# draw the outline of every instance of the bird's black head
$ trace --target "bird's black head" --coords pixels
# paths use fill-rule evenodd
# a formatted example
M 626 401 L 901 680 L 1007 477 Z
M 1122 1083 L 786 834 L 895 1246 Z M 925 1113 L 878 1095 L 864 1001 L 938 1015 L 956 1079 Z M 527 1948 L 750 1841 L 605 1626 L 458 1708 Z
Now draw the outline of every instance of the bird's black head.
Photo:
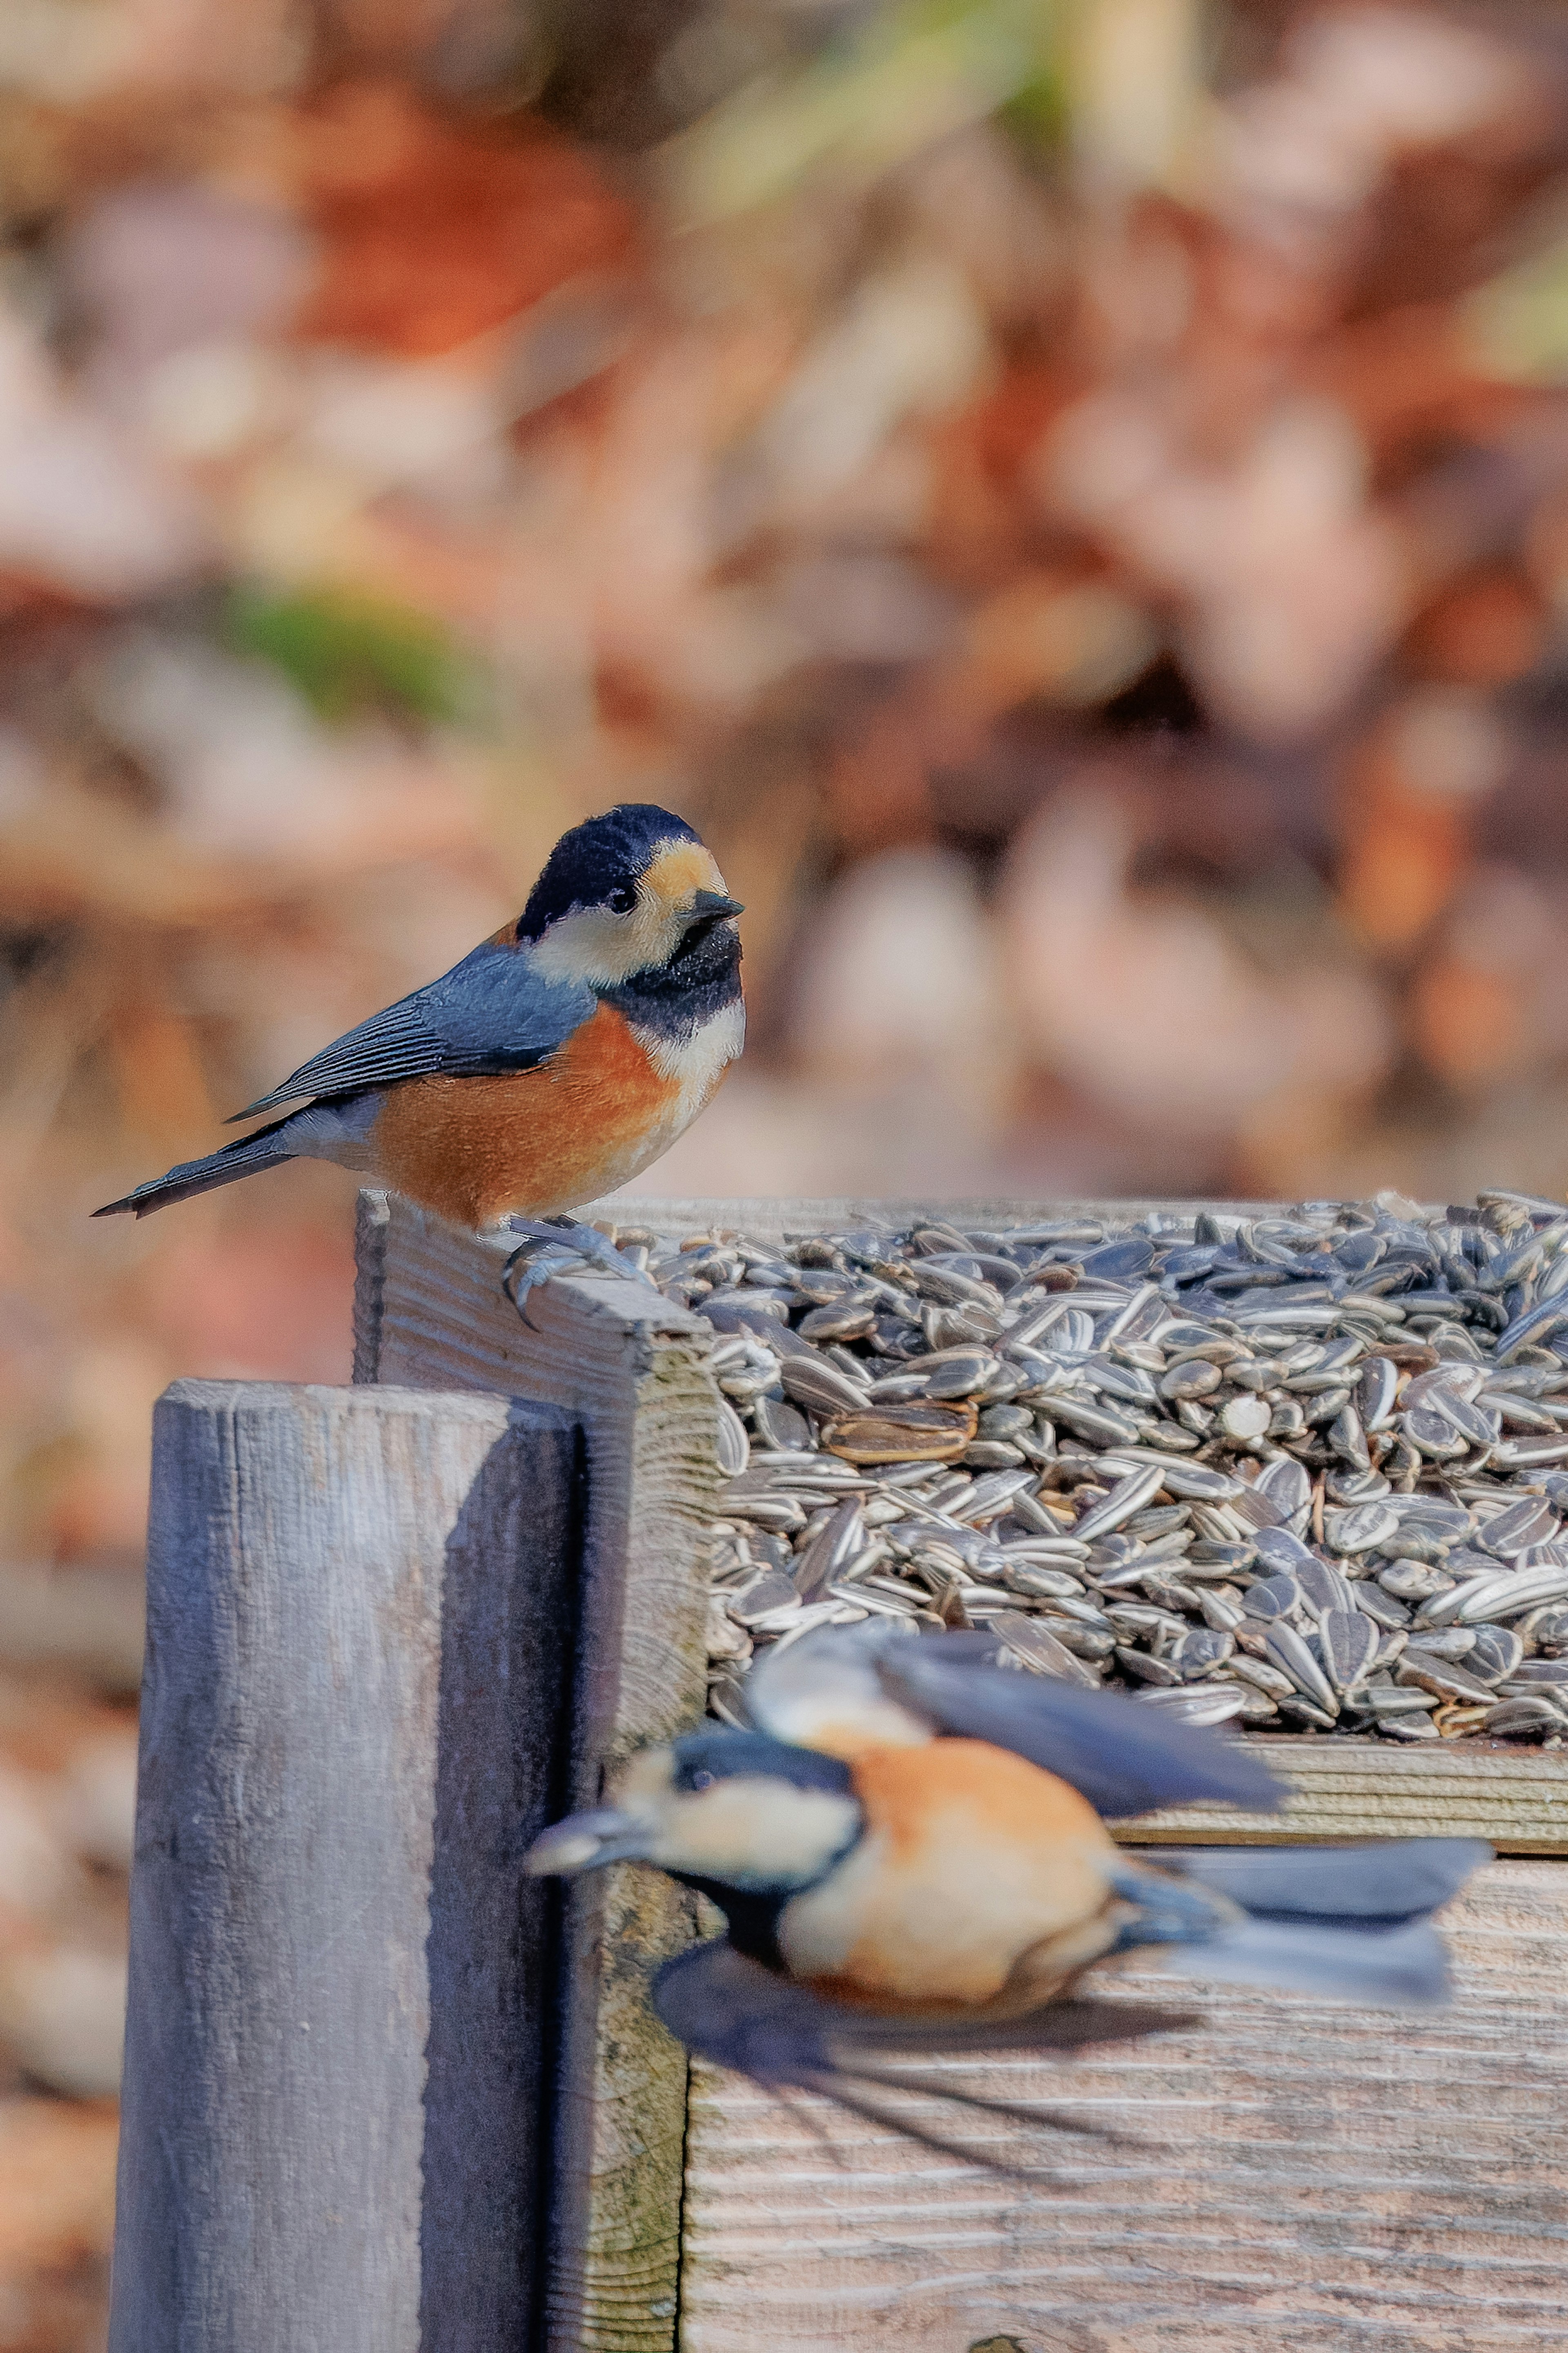
M 790 1898 L 819 1882 L 853 1849 L 863 1831 L 863 1817 L 848 1765 L 833 1757 L 752 1733 L 705 1727 L 667 1746 L 643 1751 L 627 1766 L 612 1806 L 570 1818 L 544 1833 L 530 1852 L 531 1873 L 573 1874 L 613 1862 L 645 1861 L 713 1898 L 725 1910 L 737 1947 L 775 1962 L 774 1924 Z
M 740 997 L 740 942 L 734 919 L 742 909 L 729 894 L 713 859 L 688 822 L 653 805 L 624 804 L 572 829 L 556 843 L 516 927 L 518 939 L 531 947 L 539 968 L 553 976 L 588 985 L 605 1001 L 656 1030 L 689 1031 Z
M 652 804 L 623 804 L 573 828 L 558 840 L 531 893 L 518 926 L 519 938 L 537 942 L 550 924 L 575 911 L 605 908 L 619 913 L 631 913 L 640 883 L 659 850 L 682 845 L 702 847 L 696 830 L 682 818 Z
M 825 1753 L 780 1741 L 760 1732 L 704 1727 L 676 1741 L 670 1747 L 670 1788 L 677 1792 L 697 1794 L 725 1779 L 764 1778 L 801 1790 L 822 1790 L 843 1796 L 852 1788 L 851 1770 L 843 1760 Z

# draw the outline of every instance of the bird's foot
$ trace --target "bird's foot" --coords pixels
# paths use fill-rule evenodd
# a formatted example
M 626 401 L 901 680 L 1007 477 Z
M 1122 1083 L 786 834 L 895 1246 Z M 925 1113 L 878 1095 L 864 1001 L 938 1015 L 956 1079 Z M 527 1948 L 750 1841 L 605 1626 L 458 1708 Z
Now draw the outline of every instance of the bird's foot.
M 644 1272 L 599 1229 L 566 1219 L 540 1220 L 513 1217 L 507 1221 L 509 1229 L 525 1238 L 510 1256 L 502 1275 L 502 1287 L 525 1322 L 531 1324 L 525 1303 L 531 1293 L 556 1275 L 588 1264 L 657 1291 Z

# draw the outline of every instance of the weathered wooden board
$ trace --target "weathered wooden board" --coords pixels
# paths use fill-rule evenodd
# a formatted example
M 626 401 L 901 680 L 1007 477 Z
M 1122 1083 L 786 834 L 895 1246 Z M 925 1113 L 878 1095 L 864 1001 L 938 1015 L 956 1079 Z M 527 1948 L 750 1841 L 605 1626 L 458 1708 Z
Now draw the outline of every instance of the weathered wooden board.
M 576 1898 L 569 1932 L 550 2342 L 558 2353 L 661 2353 L 675 2341 L 678 2288 L 681 2353 L 956 2352 L 996 2339 L 1031 2353 L 1239 2353 L 1262 2326 L 1295 2348 L 1470 2353 L 1556 2342 L 1568 2312 L 1562 2099 L 1568 1954 L 1568 1871 L 1555 1862 L 1498 1863 L 1453 1915 L 1465 1989 L 1453 2012 L 1407 2021 L 1226 1992 L 1196 1996 L 1205 2028 L 1049 2073 L 1010 2063 L 973 2072 L 976 2087 L 1057 2100 L 1066 2088 L 1154 2142 L 1149 2153 L 1073 2145 L 1064 2193 L 1002 2184 L 812 2105 L 806 2126 L 734 2080 L 695 2071 L 681 2225 L 679 2204 L 685 2069 L 645 2010 L 646 1968 L 689 1933 L 689 1915 L 652 1878 L 626 1873 Z M 574 1798 L 592 1800 L 604 1763 L 689 1722 L 700 1705 L 703 1522 L 715 1507 L 713 1395 L 700 1364 L 707 1335 L 697 1321 L 596 1274 L 557 1281 L 531 1302 L 531 1331 L 500 1293 L 505 1250 L 367 1195 L 362 1216 L 356 1379 L 484 1388 L 564 1405 L 584 1421 L 593 1465 Z M 1568 1761 L 1535 1751 L 1288 1739 L 1268 1744 L 1296 1793 L 1282 1824 L 1200 1811 L 1126 1827 L 1138 1841 L 1360 1837 L 1436 1831 L 1489 1836 L 1522 1853 L 1568 1853 Z M 616 1199 L 604 1214 L 670 1230 L 718 1225 L 774 1235 L 930 1205 Z M 943 1215 L 1001 1222 L 1079 1204 L 944 1203 Z
M 973 1197 L 940 1200 L 844 1197 L 664 1197 L 626 1193 L 587 1206 L 577 1214 L 586 1220 L 645 1225 L 660 1233 L 696 1231 L 716 1227 L 768 1240 L 865 1225 L 896 1228 L 934 1217 L 962 1226 L 1005 1228 L 1072 1214 L 1135 1219 L 1153 1211 L 1191 1213 L 1199 1208 L 1239 1217 L 1281 1214 L 1280 1203 L 1240 1200 L 1177 1202 L 1166 1198 L 1026 1199 Z
M 111 2348 L 131 2353 L 513 2353 L 543 2292 L 536 2249 L 546 2180 L 541 2121 L 553 1991 L 551 1899 L 521 1868 L 528 1840 L 562 1806 L 565 1703 L 554 1661 L 574 1643 L 583 1482 L 581 1434 L 566 1415 L 480 1397 L 184 1381 L 157 1408 Z
M 1079 2104 L 1085 2117 L 1139 2137 L 1142 2148 L 1058 2140 L 1060 2188 L 1024 2185 L 948 2162 L 813 2100 L 797 2116 L 733 2078 L 694 2068 L 682 2277 L 681 2353 L 960 2353 L 995 2342 L 1030 2353 L 1257 2353 L 1260 2345 L 1333 2353 L 1520 2353 L 1568 2338 L 1568 1864 L 1509 1861 L 1490 1866 L 1445 1917 L 1459 1979 L 1454 2007 L 1434 2016 L 1397 2017 L 1215 1989 L 1196 1995 L 1204 2026 L 1056 2068 L 1012 2061 L 954 2073 L 994 2095 Z M 980 2120 L 973 2136 L 1014 2161 L 1040 2163 L 1042 2138 Z M 1127 1995 L 1186 2000 L 1181 1981 L 1148 1973 L 1122 1979 Z M 932 2100 L 926 2113 L 952 2128 L 952 2105 Z
M 1466 1740 L 1405 1748 L 1373 1737 L 1266 1736 L 1249 1740 L 1292 1790 L 1282 1814 L 1271 1817 L 1197 1806 L 1117 1826 L 1115 1835 L 1131 1843 L 1275 1844 L 1389 1836 L 1470 1836 L 1489 1839 L 1500 1853 L 1568 1856 L 1568 1752 L 1516 1743 Z
M 527 1323 L 500 1289 L 509 1244 L 457 1231 L 393 1196 L 363 1195 L 361 1208 L 354 1378 L 451 1389 L 465 1386 L 557 1405 L 582 1421 L 588 1440 L 589 1493 L 569 1779 L 572 1804 L 596 1803 L 605 1771 L 639 1745 L 669 1737 L 701 1715 L 705 1694 L 706 1529 L 717 1511 L 717 1393 L 701 1363 L 712 1335 L 700 1320 L 621 1279 L 595 1273 L 557 1279 L 530 1297 Z M 624 1870 L 596 1874 L 573 1889 L 567 1913 L 552 2194 L 549 2344 L 581 2353 L 666 2353 L 676 2338 L 680 2182 L 686 2106 L 686 2059 L 647 2009 L 647 1973 L 692 1935 L 689 1902 L 653 1873 Z

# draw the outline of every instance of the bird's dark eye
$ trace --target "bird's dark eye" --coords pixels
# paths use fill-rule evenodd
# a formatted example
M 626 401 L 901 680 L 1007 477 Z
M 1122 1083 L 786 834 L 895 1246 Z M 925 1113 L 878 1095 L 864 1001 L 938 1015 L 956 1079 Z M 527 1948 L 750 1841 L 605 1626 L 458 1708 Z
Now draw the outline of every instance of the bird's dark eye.
M 714 1785 L 716 1777 L 710 1771 L 700 1769 L 691 1775 L 690 1787 L 695 1791 L 703 1790 Z
M 606 902 L 610 910 L 617 913 L 628 913 L 635 907 L 637 901 L 636 890 L 630 886 L 621 886 L 609 894 Z

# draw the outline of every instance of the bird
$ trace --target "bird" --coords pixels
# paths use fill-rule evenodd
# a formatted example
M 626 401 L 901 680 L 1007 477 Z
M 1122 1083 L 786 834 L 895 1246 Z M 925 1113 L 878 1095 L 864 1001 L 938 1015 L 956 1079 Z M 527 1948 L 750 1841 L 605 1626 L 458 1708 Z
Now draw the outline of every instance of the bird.
M 93 1214 L 141 1216 L 300 1156 L 336 1161 L 459 1226 L 479 1232 L 509 1229 L 528 1237 L 509 1263 L 508 1287 L 521 1261 L 525 1290 L 573 1253 L 628 1271 L 609 1238 L 563 1215 L 630 1180 L 658 1158 L 699 1114 L 744 1042 L 739 916 L 743 911 L 692 826 L 655 805 L 626 803 L 568 830 L 553 848 L 520 915 L 444 974 L 329 1044 L 237 1119 L 300 1103 L 238 1141 L 142 1184 Z
M 705 1725 L 632 1757 L 611 1803 L 546 1829 L 529 1852 L 530 1873 L 572 1876 L 614 1862 L 647 1863 L 720 1906 L 728 1930 L 665 1963 L 650 1986 L 655 2011 L 689 2050 L 782 2094 L 811 2090 L 954 2154 L 993 2161 L 884 2097 L 914 2089 L 1079 2132 L 1084 2126 L 898 2073 L 900 2056 L 1067 2052 L 1194 2022 L 1163 2007 L 1097 1998 L 1090 1971 L 1138 1951 L 1181 1973 L 1378 2006 L 1430 2008 L 1447 1998 L 1446 1952 L 1427 1918 L 1492 1852 L 1482 1841 L 1427 1838 L 1340 1848 L 1137 1849 L 1114 1843 L 1106 1822 L 1203 1799 L 1268 1813 L 1285 1793 L 1252 1750 L 1124 1698 L 1001 1666 L 999 1646 L 983 1632 L 912 1635 L 885 1620 L 814 1630 L 760 1660 L 747 1682 L 752 1729 Z

